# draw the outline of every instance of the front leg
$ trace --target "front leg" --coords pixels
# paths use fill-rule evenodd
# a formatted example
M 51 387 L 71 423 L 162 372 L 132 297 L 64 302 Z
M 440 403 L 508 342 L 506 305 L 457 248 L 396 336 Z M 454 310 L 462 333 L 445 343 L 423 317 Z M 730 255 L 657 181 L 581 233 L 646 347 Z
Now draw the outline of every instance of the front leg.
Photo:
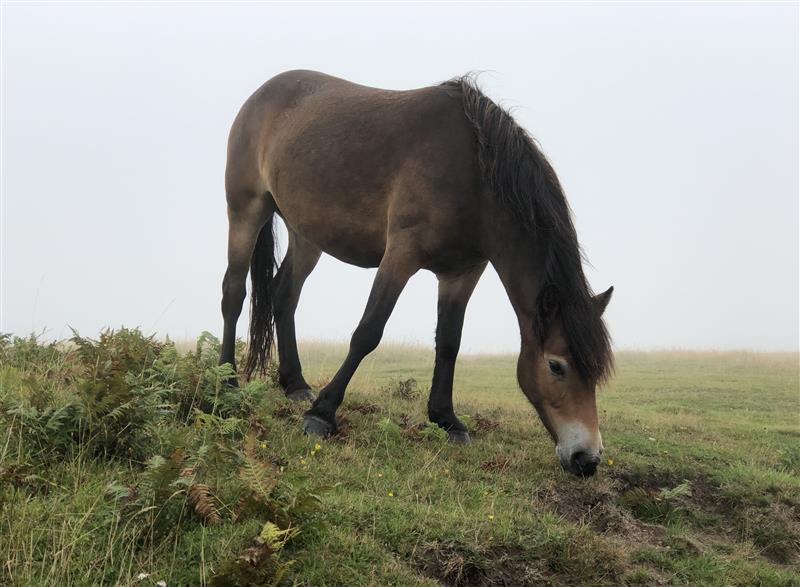
M 388 248 L 378 269 L 363 316 L 351 339 L 349 351 L 344 362 L 330 383 L 321 390 L 319 396 L 304 416 L 304 432 L 325 437 L 336 431 L 336 410 L 343 400 L 347 385 L 364 357 L 375 349 L 381 340 L 385 325 L 400 295 L 408 280 L 419 268 L 415 255 L 410 254 L 409 248 L 397 246 Z
M 439 275 L 438 316 L 436 335 L 436 354 L 432 385 L 428 402 L 428 418 L 448 432 L 451 442 L 464 443 L 471 441 L 466 426 L 455 416 L 452 400 L 453 383 L 455 364 L 459 350 L 466 307 L 476 285 L 486 266 L 485 262 L 470 270 L 456 275 Z

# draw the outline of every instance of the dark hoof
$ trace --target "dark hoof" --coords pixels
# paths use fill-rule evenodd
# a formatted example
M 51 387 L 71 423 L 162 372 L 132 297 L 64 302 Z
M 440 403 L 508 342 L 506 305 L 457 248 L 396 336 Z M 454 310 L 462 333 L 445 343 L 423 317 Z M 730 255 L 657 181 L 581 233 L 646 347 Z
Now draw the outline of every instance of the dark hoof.
M 292 401 L 307 401 L 312 402 L 316 400 L 316 395 L 309 389 L 299 389 L 286 394 L 286 398 Z
M 466 431 L 458 430 L 448 430 L 448 438 L 449 442 L 456 444 L 467 444 L 471 442 L 470 434 Z
M 303 428 L 304 434 L 309 435 L 313 435 L 325 438 L 331 435 L 334 431 L 334 426 L 321 418 L 313 415 L 307 415 L 304 417 Z

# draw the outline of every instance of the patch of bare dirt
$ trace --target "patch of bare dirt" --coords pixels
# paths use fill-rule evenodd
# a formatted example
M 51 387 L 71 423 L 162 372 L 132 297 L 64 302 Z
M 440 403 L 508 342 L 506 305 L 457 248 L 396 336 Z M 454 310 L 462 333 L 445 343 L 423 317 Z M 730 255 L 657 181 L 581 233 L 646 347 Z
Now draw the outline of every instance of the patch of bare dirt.
M 608 472 L 610 478 L 619 489 L 621 493 L 636 488 L 642 488 L 646 490 L 657 490 L 666 487 L 672 487 L 682 482 L 684 478 L 678 474 L 672 472 L 652 469 L 627 469 L 623 467 L 616 467 Z
M 665 536 L 665 528 L 644 522 L 638 519 L 628 510 L 619 504 L 621 489 L 613 479 L 599 479 L 589 483 L 579 481 L 567 484 L 553 480 L 541 487 L 536 495 L 537 499 L 553 509 L 558 514 L 575 523 L 588 525 L 597 532 L 606 536 L 623 538 L 626 542 L 644 542 L 660 546 Z
M 612 473 L 615 489 L 619 494 L 616 502 L 624 507 L 635 517 L 686 515 L 705 537 L 703 541 L 688 539 L 686 546 L 692 551 L 703 552 L 703 542 L 718 543 L 752 543 L 760 555 L 773 562 L 781 564 L 793 564 L 800 556 L 800 510 L 780 501 L 780 495 L 772 496 L 777 502 L 764 497 L 734 496 L 727 494 L 709 478 L 700 475 L 688 481 L 674 473 L 644 470 L 632 471 L 621 469 Z M 674 494 L 683 485 L 686 490 L 680 494 Z
M 444 585 L 457 587 L 468 586 L 482 587 L 507 586 L 531 587 L 558 584 L 563 584 L 554 580 L 555 575 L 549 569 L 545 560 L 525 560 L 520 554 L 501 549 L 493 549 L 479 552 L 456 541 L 442 541 L 425 545 L 417 561 L 423 573 L 437 580 Z

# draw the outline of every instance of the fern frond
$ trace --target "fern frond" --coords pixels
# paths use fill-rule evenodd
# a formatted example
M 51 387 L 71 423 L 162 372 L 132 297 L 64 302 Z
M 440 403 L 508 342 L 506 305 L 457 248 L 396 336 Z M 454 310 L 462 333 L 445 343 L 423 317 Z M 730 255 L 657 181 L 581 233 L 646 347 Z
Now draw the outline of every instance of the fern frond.
M 221 520 L 221 516 L 214 497 L 208 485 L 201 483 L 195 483 L 188 488 L 187 493 L 188 502 L 191 504 L 203 523 L 209 525 L 218 524 Z
M 277 483 L 274 467 L 251 457 L 245 454 L 243 466 L 239 469 L 239 477 L 249 490 L 262 501 L 268 501 L 273 490 Z

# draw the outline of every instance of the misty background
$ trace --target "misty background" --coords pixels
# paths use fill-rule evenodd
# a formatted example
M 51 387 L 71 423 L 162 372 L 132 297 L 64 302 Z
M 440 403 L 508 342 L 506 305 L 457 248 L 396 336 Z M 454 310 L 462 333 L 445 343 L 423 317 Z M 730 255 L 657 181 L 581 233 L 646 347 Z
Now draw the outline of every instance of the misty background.
M 69 324 L 90 337 L 106 326 L 133 326 L 177 338 L 193 338 L 203 330 L 221 334 L 220 285 L 225 270 L 227 225 L 223 181 L 227 133 L 241 103 L 268 78 L 287 69 L 315 69 L 367 85 L 403 90 L 433 84 L 469 71 L 482 70 L 481 84 L 493 99 L 513 109 L 516 120 L 537 138 L 559 175 L 573 209 L 581 243 L 592 265 L 586 271 L 596 292 L 616 286 L 607 319 L 617 347 L 798 350 L 798 4 L 365 4 L 127 4 L 3 4 L 2 14 L 2 331 L 23 335 L 44 330 L 48 338 L 69 337 Z M 325 256 L 307 282 L 296 316 L 299 338 L 347 340 L 361 316 L 374 273 Z M 518 349 L 519 334 L 515 316 L 493 269 L 483 276 L 468 309 L 462 349 L 476 353 Z M 436 279 L 424 270 L 412 279 L 387 326 L 385 340 L 432 344 L 436 312 Z M 247 310 L 239 321 L 239 336 L 246 334 Z

